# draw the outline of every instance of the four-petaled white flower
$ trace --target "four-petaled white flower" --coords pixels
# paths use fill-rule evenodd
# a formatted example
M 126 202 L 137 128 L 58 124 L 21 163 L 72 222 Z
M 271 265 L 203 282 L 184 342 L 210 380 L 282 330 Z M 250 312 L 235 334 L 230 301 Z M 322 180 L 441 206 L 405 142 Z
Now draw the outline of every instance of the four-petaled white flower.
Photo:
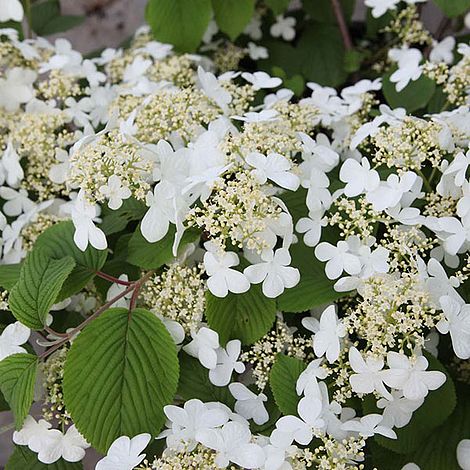
M 131 195 L 131 191 L 127 186 L 123 186 L 120 177 L 116 175 L 112 175 L 108 180 L 106 184 L 102 185 L 99 189 L 99 191 L 108 201 L 108 207 L 113 210 L 119 209 L 123 205 L 123 200 L 128 199 Z
M 400 92 L 408 85 L 410 81 L 416 81 L 421 77 L 422 71 L 422 67 L 420 63 L 423 57 L 421 51 L 418 49 L 404 47 L 400 49 L 391 48 L 389 52 L 389 58 L 394 61 L 397 62 L 398 68 L 390 77 L 390 81 L 396 84 L 396 91 Z
M 372 9 L 371 13 L 374 18 L 378 18 L 382 16 L 389 10 L 395 9 L 400 0 L 365 0 L 365 5 Z
M 268 88 L 274 88 L 282 84 L 282 80 L 277 77 L 272 77 L 265 72 L 259 71 L 252 73 L 246 72 L 242 73 L 242 78 L 251 83 L 254 89 L 257 90 Z
M 379 434 L 392 439 L 396 439 L 397 437 L 396 433 L 388 427 L 382 424 L 383 420 L 382 416 L 378 414 L 370 414 L 363 417 L 358 420 L 354 419 L 343 423 L 342 428 L 347 431 L 351 431 L 356 432 L 363 437 L 366 438 L 374 436 L 375 434 Z
M 346 241 L 341 240 L 335 246 L 327 242 L 322 242 L 315 247 L 315 254 L 316 258 L 326 263 L 325 268 L 325 273 L 329 279 L 336 279 L 341 276 L 343 271 L 351 275 L 356 275 L 360 273 L 361 269 L 361 263 L 359 257 L 354 254 L 350 253 L 350 247 Z
M 237 338 L 228 342 L 227 343 L 225 348 L 220 347 L 216 352 L 217 356 L 216 367 L 209 369 L 209 378 L 211 383 L 217 386 L 223 387 L 229 384 L 234 369 L 238 373 L 243 373 L 245 370 L 245 366 L 242 362 L 238 360 L 241 350 L 241 342 Z
M 276 22 L 271 26 L 270 31 L 271 36 L 276 37 L 282 37 L 286 41 L 292 41 L 295 36 L 295 31 L 296 19 L 290 16 L 286 17 L 281 15 L 276 17 Z
M 217 350 L 219 347 L 219 338 L 218 333 L 204 326 L 196 332 L 191 332 L 192 341 L 183 348 L 186 353 L 198 358 L 202 365 L 208 369 L 212 369 L 216 367 L 217 363 Z
M 307 367 L 300 375 L 297 380 L 296 385 L 296 391 L 299 396 L 303 394 L 306 396 L 309 395 L 314 395 L 318 393 L 318 379 L 325 379 L 328 374 L 327 369 L 321 366 L 323 360 L 322 358 L 316 359 L 310 362 Z
M 31 332 L 30 329 L 19 322 L 15 322 L 5 327 L 5 328 L 0 335 L 0 361 L 11 355 L 19 353 L 26 353 L 26 350 L 20 346 L 28 341 Z
M 291 257 L 287 248 L 280 248 L 274 252 L 273 250 L 264 250 L 261 255 L 262 262 L 246 267 L 244 273 L 251 283 L 256 284 L 263 282 L 262 289 L 264 296 L 271 298 L 275 298 L 282 294 L 286 288 L 292 288 L 300 281 L 300 274 L 298 269 L 290 266 L 291 261 Z
M 381 424 L 390 428 L 396 427 L 397 428 L 401 428 L 407 425 L 410 421 L 414 412 L 423 404 L 424 399 L 412 400 L 405 398 L 401 392 L 396 391 L 392 391 L 392 395 L 391 399 L 381 398 L 377 401 L 377 406 L 379 409 L 383 409 L 383 420 Z
M 376 190 L 380 183 L 380 178 L 378 173 L 376 170 L 370 169 L 370 163 L 368 159 L 364 157 L 361 161 L 361 163 L 351 158 L 347 159 L 342 165 L 339 176 L 340 180 L 347 183 L 344 189 L 345 196 L 354 197 L 364 192 Z
M 232 395 L 236 400 L 235 407 L 235 411 L 246 419 L 252 419 L 256 424 L 261 425 L 265 423 L 269 420 L 269 415 L 264 404 L 268 399 L 264 392 L 257 395 L 244 385 L 238 382 L 234 382 L 229 385 L 229 389 Z
M 221 86 L 215 75 L 210 72 L 206 72 L 203 68 L 199 66 L 198 69 L 198 77 L 202 88 L 207 97 L 211 99 L 225 112 L 228 110 L 228 105 L 231 101 L 232 97 L 228 91 Z
M 11 112 L 18 110 L 21 104 L 27 103 L 33 99 L 34 95 L 33 83 L 36 79 L 37 75 L 33 70 L 16 67 L 15 68 L 7 69 L 5 78 L 0 78 L 0 106 Z
M 140 454 L 148 446 L 152 435 L 145 433 L 134 436 L 131 440 L 128 436 L 121 436 L 113 442 L 109 448 L 106 456 L 97 463 L 95 470 L 131 470 L 140 464 L 145 457 L 145 454 Z
M 306 246 L 312 247 L 316 246 L 320 240 L 321 236 L 322 228 L 328 225 L 327 219 L 323 217 L 325 211 L 321 209 L 315 210 L 310 210 L 308 216 L 309 217 L 303 217 L 299 219 L 296 225 L 296 231 L 300 233 L 304 233 L 304 237 L 303 239 Z

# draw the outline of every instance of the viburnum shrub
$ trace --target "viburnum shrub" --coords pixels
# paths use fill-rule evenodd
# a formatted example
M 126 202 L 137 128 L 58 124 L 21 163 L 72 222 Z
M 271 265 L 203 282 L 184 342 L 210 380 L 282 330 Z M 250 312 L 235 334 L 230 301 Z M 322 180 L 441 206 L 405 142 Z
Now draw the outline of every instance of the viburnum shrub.
M 351 35 L 339 2 L 330 2 L 347 51 L 375 50 L 372 55 L 357 57 L 360 63 L 339 90 L 308 81 L 306 90 L 290 91 L 279 77 L 253 66 L 271 50 L 251 43 L 251 63 L 211 40 L 217 27 L 207 19 L 210 34 L 198 54 L 176 53 L 172 46 L 156 41 L 146 26 L 138 31 L 126 49 L 106 49 L 96 57 L 84 58 L 67 40 L 23 39 L 17 28 L 0 29 L 0 227 L 2 231 L 0 343 L 0 409 L 13 411 L 15 449 L 5 469 L 78 469 L 90 446 L 103 455 L 96 470 L 262 469 L 267 470 L 333 469 L 448 470 L 470 468 L 470 243 L 469 131 L 470 47 L 456 35 L 467 1 L 455 0 L 444 30 L 456 26 L 445 38 L 434 39 L 420 21 L 417 1 L 366 0 L 369 18 L 382 23 L 374 39 Z M 293 42 L 299 13 L 274 18 L 264 6 L 259 31 Z M 0 21 L 20 21 L 24 10 L 19 0 L 0 0 Z M 240 70 L 228 70 L 221 65 L 222 51 Z M 220 2 L 214 1 L 215 17 L 220 26 Z M 175 0 L 171 8 L 182 8 L 183 0 Z M 202 23 L 194 12 L 194 29 Z M 149 4 L 149 18 L 158 3 Z

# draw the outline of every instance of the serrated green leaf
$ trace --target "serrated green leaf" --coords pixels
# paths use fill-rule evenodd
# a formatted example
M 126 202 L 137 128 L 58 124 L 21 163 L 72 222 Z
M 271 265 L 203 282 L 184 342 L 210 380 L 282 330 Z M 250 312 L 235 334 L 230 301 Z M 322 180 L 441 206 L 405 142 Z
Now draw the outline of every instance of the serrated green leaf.
M 20 429 L 30 409 L 33 400 L 34 388 L 36 377 L 38 357 L 30 354 L 21 353 L 9 356 L 0 362 L 0 389 L 5 399 L 12 409 L 15 419 L 16 429 Z
M 6 264 L 0 265 L 0 287 L 1 287 L 7 290 L 11 290 L 18 281 L 21 269 L 22 263 L 15 264 Z
M 150 26 L 156 39 L 165 43 L 173 44 L 177 50 L 184 52 L 190 52 L 195 51 L 201 40 L 206 30 L 212 15 L 212 9 L 211 0 L 150 0 L 147 5 L 146 14 L 146 19 Z
M 54 225 L 42 233 L 36 241 L 35 248 L 40 247 L 44 249 L 49 257 L 56 259 L 62 258 L 66 256 L 71 256 L 75 261 L 76 265 L 70 275 L 64 283 L 60 294 L 57 301 L 63 300 L 79 291 L 95 276 L 95 272 L 101 269 L 105 262 L 107 257 L 107 250 L 98 250 L 89 245 L 83 253 L 76 245 L 73 240 L 75 229 L 71 221 L 65 221 Z
M 270 374 L 269 383 L 276 403 L 281 412 L 286 415 L 297 415 L 297 406 L 300 399 L 296 392 L 296 381 L 307 365 L 299 359 L 281 354 L 279 354 L 271 370 Z
M 196 398 L 204 402 L 220 402 L 225 404 L 231 408 L 233 408 L 235 401 L 227 387 L 217 387 L 210 382 L 207 369 L 202 366 L 198 360 L 181 351 L 179 355 L 180 363 L 180 374 L 178 390 L 178 396 L 181 396 L 185 401 Z
M 163 407 L 172 401 L 177 389 L 179 368 L 176 346 L 164 325 L 155 315 L 143 309 L 136 309 L 129 313 L 128 309 L 114 308 L 107 311 L 87 326 L 72 344 L 65 365 L 63 387 L 65 404 L 81 434 L 99 451 L 106 452 L 111 443 L 121 435 L 133 436 L 145 432 L 156 436 L 165 420 Z
M 432 97 L 435 91 L 435 82 L 424 75 L 415 81 L 410 81 L 408 85 L 403 90 L 399 92 L 396 91 L 395 84 L 390 81 L 390 77 L 393 72 L 390 72 L 383 77 L 383 92 L 386 99 L 391 108 L 404 107 L 409 113 L 425 107 Z
M 216 22 L 220 30 L 228 35 L 233 42 L 239 34 L 242 33 L 248 23 L 253 15 L 255 4 L 255 0 L 212 0 L 212 5 Z
M 388 439 L 381 436 L 375 436 L 375 439 L 380 445 L 400 454 L 408 454 L 418 449 L 429 435 L 448 418 L 455 408 L 456 402 L 455 388 L 452 379 L 442 364 L 430 354 L 426 354 L 429 364 L 428 370 L 437 370 L 445 373 L 447 378 L 446 382 L 438 389 L 429 393 L 422 406 L 415 411 L 409 424 L 403 428 L 395 429 L 398 439 Z M 364 401 L 364 411 L 367 413 L 379 412 L 370 401 Z
M 237 294 L 229 293 L 226 297 L 222 298 L 216 297 L 207 291 L 206 300 L 206 311 L 205 313 L 209 326 L 219 334 L 220 343 L 224 344 L 231 339 L 239 338 L 243 344 L 252 344 L 266 334 L 272 326 L 276 317 L 276 301 L 263 295 L 260 285 L 252 285 L 249 291 L 242 294 Z
M 172 250 L 175 234 L 175 227 L 171 225 L 169 231 L 163 239 L 154 243 L 149 243 L 142 235 L 139 225 L 130 239 L 128 247 L 128 262 L 144 269 L 156 269 L 170 262 L 176 258 L 173 255 Z M 179 246 L 180 251 L 185 244 L 194 242 L 200 237 L 200 232 L 194 229 L 188 229 L 184 233 Z
M 467 12 L 470 8 L 470 0 L 433 0 L 439 7 L 443 12 L 446 16 L 453 17 L 458 16 Z
M 22 266 L 20 273 L 19 280 L 12 289 L 9 296 L 9 306 L 14 316 L 25 325 L 32 329 L 38 330 L 43 329 L 46 317 L 55 302 L 66 279 L 72 271 L 75 265 L 74 259 L 69 256 L 59 259 L 53 259 L 49 257 L 45 250 L 40 247 L 35 247 L 28 255 Z
M 345 293 L 336 292 L 333 287 L 334 283 L 326 277 L 324 270 L 324 265 L 315 258 L 313 248 L 306 247 L 304 243 L 300 241 L 296 244 L 291 246 L 290 250 L 292 258 L 292 266 L 297 267 L 300 271 L 300 280 L 298 284 L 292 288 L 285 291 L 282 295 L 277 298 L 278 308 L 283 311 L 297 313 L 307 311 L 314 307 L 327 304 L 345 296 Z
M 275 15 L 279 15 L 283 13 L 288 7 L 290 3 L 290 0 L 264 0 L 267 6 L 272 10 Z
M 6 464 L 5 470 L 82 470 L 83 466 L 81 462 L 72 463 L 61 459 L 52 464 L 44 464 L 38 461 L 37 453 L 29 450 L 27 446 L 16 446 L 14 452 Z

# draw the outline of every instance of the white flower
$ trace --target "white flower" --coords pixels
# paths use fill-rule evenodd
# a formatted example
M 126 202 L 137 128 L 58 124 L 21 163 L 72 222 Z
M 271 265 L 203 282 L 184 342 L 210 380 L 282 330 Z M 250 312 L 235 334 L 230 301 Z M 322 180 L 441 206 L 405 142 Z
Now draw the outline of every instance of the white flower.
M 166 437 L 168 448 L 179 450 L 186 449 L 189 451 L 193 450 L 197 444 L 196 437 L 199 432 L 224 425 L 229 419 L 228 413 L 223 408 L 210 408 L 200 400 L 196 399 L 190 399 L 184 403 L 183 408 L 173 405 L 168 405 L 164 407 L 164 412 L 168 419 L 167 425 L 170 429 L 165 430 L 158 436 L 159 438 Z
M 377 407 L 384 410 L 383 413 L 383 418 L 382 425 L 392 428 L 394 427 L 401 428 L 407 425 L 410 421 L 414 412 L 423 404 L 424 399 L 414 400 L 410 400 L 404 397 L 401 392 L 393 391 L 391 399 L 381 398 L 377 401 Z
M 456 451 L 456 455 L 458 463 L 462 470 L 470 470 L 470 439 L 463 439 L 458 443 Z
M 340 180 L 347 183 L 344 189 L 345 196 L 354 197 L 364 192 L 376 190 L 380 183 L 380 178 L 378 173 L 376 170 L 370 169 L 370 163 L 368 159 L 364 157 L 360 163 L 351 158 L 347 159 L 342 165 L 339 176 Z
M 235 411 L 246 419 L 253 419 L 254 422 L 259 425 L 265 424 L 269 419 L 269 415 L 264 404 L 268 399 L 266 395 L 262 393 L 257 395 L 244 385 L 241 383 L 236 382 L 229 385 L 229 389 L 232 395 L 236 400 L 235 407 Z
M 303 239 L 305 244 L 310 247 L 316 246 L 320 240 L 321 236 L 322 227 L 327 226 L 328 222 L 326 218 L 323 217 L 324 211 L 320 209 L 315 211 L 309 211 L 308 217 L 304 217 L 299 219 L 296 225 L 296 231 L 305 234 Z
M 278 118 L 279 112 L 273 109 L 265 109 L 258 112 L 247 112 L 242 116 L 232 116 L 232 119 L 243 121 L 247 123 L 254 123 L 267 122 L 276 121 Z
M 466 180 L 466 172 L 470 164 L 470 150 L 465 153 L 461 152 L 458 153 L 447 167 L 443 173 L 443 176 L 451 175 L 454 180 L 454 184 L 458 187 L 462 186 Z
M 109 288 L 106 297 L 107 302 L 112 299 L 124 291 L 127 287 L 126 285 L 117 283 L 113 283 Z M 115 307 L 119 307 L 128 308 L 128 301 L 132 296 L 132 292 L 128 292 L 125 296 L 121 298 L 112 305 Z M 128 274 L 121 274 L 118 279 L 122 281 L 128 281 Z
M 0 335 L 0 361 L 11 355 L 19 353 L 24 353 L 28 352 L 20 346 L 27 342 L 31 332 L 31 330 L 18 321 L 16 322 L 5 327 L 5 328 Z
M 1 159 L 1 163 L 5 171 L 6 175 L 6 180 L 7 184 L 11 187 L 17 187 L 24 177 L 24 172 L 20 163 L 20 158 L 13 145 L 10 140 L 9 141 Z
M 438 220 L 441 228 L 444 233 L 438 233 L 439 237 L 444 241 L 443 245 L 446 252 L 451 255 L 456 255 L 465 243 L 470 241 L 470 227 L 465 225 L 455 217 L 443 217 Z
M 318 331 L 314 333 L 313 344 L 314 351 L 318 358 L 325 355 L 329 363 L 332 363 L 338 359 L 340 352 L 340 339 L 346 336 L 347 330 L 340 320 L 338 320 L 334 305 L 330 305 L 323 312 L 320 318 L 319 327 Z
M 325 273 L 329 279 L 336 279 L 341 276 L 343 271 L 351 275 L 356 275 L 360 273 L 361 269 L 361 263 L 359 258 L 350 252 L 350 248 L 347 241 L 342 240 L 338 242 L 336 247 L 328 242 L 321 242 L 315 249 L 315 257 L 321 261 L 326 262 Z
M 383 419 L 381 415 L 377 414 L 370 414 L 363 417 L 358 420 L 351 420 L 346 422 L 342 425 L 342 429 L 359 433 L 362 437 L 366 438 L 374 436 L 375 434 L 379 434 L 392 439 L 396 439 L 397 437 L 396 433 L 391 429 L 385 426 L 380 424 Z
M 449 296 L 442 296 L 440 299 L 440 304 L 446 320 L 440 320 L 436 326 L 436 327 L 441 334 L 450 333 L 453 348 L 456 355 L 460 359 L 465 360 L 470 358 L 470 304 L 465 304 Z
M 152 58 L 156 60 L 160 60 L 166 58 L 171 52 L 174 46 L 170 44 L 164 44 L 157 41 L 150 41 L 146 43 L 145 42 L 145 46 L 137 50 L 137 52 L 143 52 L 148 54 L 152 56 Z
M 231 101 L 232 97 L 229 92 L 222 87 L 217 79 L 215 75 L 210 72 L 206 72 L 203 68 L 199 66 L 198 69 L 198 77 L 202 88 L 205 94 L 211 99 L 225 112 L 228 110 L 228 105 Z
M 256 284 L 263 282 L 262 289 L 264 296 L 271 298 L 275 298 L 282 294 L 286 288 L 292 288 L 300 281 L 300 274 L 298 269 L 290 266 L 291 257 L 287 248 L 280 248 L 274 252 L 271 250 L 264 250 L 261 255 L 262 262 L 246 267 L 244 273 L 251 283 Z
M 74 239 L 75 244 L 81 251 L 85 251 L 89 243 L 95 248 L 99 250 L 103 250 L 107 248 L 107 243 L 105 235 L 101 229 L 95 226 L 93 221 L 97 216 L 97 209 L 95 205 L 89 203 L 85 198 L 81 191 L 73 203 L 71 213 L 71 217 L 75 228 Z
M 46 431 L 50 429 L 52 425 L 48 422 L 42 419 L 37 422 L 32 416 L 28 415 L 25 420 L 22 429 L 13 433 L 13 442 L 18 445 L 28 445 L 31 438 L 39 435 L 43 435 Z
M 3 23 L 12 20 L 17 22 L 21 22 L 24 16 L 24 12 L 22 4 L 20 0 L 0 0 L 0 23 Z
M 145 454 L 141 454 L 141 453 L 149 443 L 152 435 L 145 433 L 134 436 L 131 440 L 128 436 L 121 436 L 113 442 L 108 450 L 107 455 L 97 463 L 95 470 L 130 470 L 139 465 L 145 457 Z
M 382 16 L 389 10 L 395 9 L 400 0 L 365 0 L 365 5 L 370 8 L 372 8 L 371 12 L 373 17 L 377 18 Z
M 300 182 L 298 176 L 290 172 L 292 166 L 290 161 L 282 155 L 275 153 L 270 153 L 266 156 L 257 152 L 252 152 L 246 158 L 246 162 L 250 165 L 255 168 L 252 173 L 260 184 L 265 184 L 268 179 L 279 185 L 280 187 L 294 191 L 298 189 Z
M 211 293 L 218 297 L 225 297 L 230 292 L 238 294 L 243 293 L 248 291 L 250 287 L 250 283 L 246 275 L 232 268 L 239 264 L 239 258 L 237 254 L 233 252 L 211 252 L 209 251 L 204 254 L 204 264 L 205 270 L 208 276 L 207 285 Z
M 382 358 L 380 357 L 375 358 L 369 355 L 364 359 L 359 351 L 354 346 L 349 349 L 349 362 L 355 374 L 350 374 L 349 381 L 354 392 L 361 394 L 368 394 L 376 391 L 381 395 L 391 400 L 392 396 L 383 383 L 383 372 L 384 362 Z
M 8 216 L 17 216 L 30 210 L 35 207 L 35 203 L 28 198 L 28 192 L 24 189 L 20 189 L 17 191 L 11 188 L 7 187 L 0 187 L 0 197 L 7 201 L 3 207 L 3 212 Z
M 421 470 L 419 466 L 416 464 L 412 462 L 406 464 L 400 469 L 403 470 Z
M 59 184 L 65 183 L 70 165 L 69 162 L 69 155 L 67 151 L 56 147 L 55 152 L 55 158 L 59 163 L 52 165 L 49 171 L 49 175 L 48 175 L 52 182 Z
M 246 72 L 242 73 L 242 78 L 251 83 L 254 89 L 257 90 L 268 88 L 274 88 L 282 84 L 282 80 L 277 77 L 272 77 L 265 72 L 259 71 L 252 73 Z
M 429 55 L 429 59 L 431 62 L 438 63 L 443 62 L 447 64 L 452 64 L 454 57 L 453 52 L 456 42 L 454 37 L 449 36 L 440 41 L 440 42 L 433 40 L 433 44 L 432 49 Z
M 203 366 L 209 369 L 215 368 L 217 364 L 217 350 L 219 347 L 219 338 L 218 333 L 206 327 L 201 327 L 197 333 L 191 332 L 192 341 L 183 348 L 185 352 L 194 357 L 198 358 Z
M 442 386 L 446 379 L 445 374 L 439 371 L 426 371 L 429 363 L 424 356 L 419 356 L 410 358 L 401 353 L 390 351 L 387 355 L 387 362 L 389 369 L 384 371 L 383 376 L 384 383 L 389 386 L 403 391 L 404 397 L 413 400 L 418 400 L 426 397 L 429 390 L 435 390 Z
M 422 53 L 418 49 L 403 47 L 405 48 L 398 49 L 392 48 L 389 52 L 389 58 L 398 63 L 398 68 L 390 77 L 390 81 L 396 84 L 396 89 L 399 93 L 407 86 L 410 81 L 415 81 L 419 79 L 422 73 L 422 67 L 420 63 L 422 59 Z
M 317 379 L 325 379 L 328 374 L 326 368 L 320 366 L 322 365 L 323 359 L 315 359 L 309 363 L 307 367 L 300 375 L 297 380 L 296 385 L 296 389 L 297 395 L 301 396 L 303 393 L 305 396 L 318 394 L 318 383 Z
M 6 70 L 6 78 L 0 78 L 0 106 L 11 112 L 18 110 L 21 104 L 27 103 L 33 99 L 34 95 L 33 83 L 36 79 L 37 75 L 33 70 L 15 67 Z
M 123 81 L 131 84 L 135 84 L 145 73 L 150 66 L 152 65 L 152 61 L 148 59 L 145 59 L 141 56 L 137 56 L 132 63 L 128 65 L 124 71 L 123 77 Z
M 246 370 L 244 364 L 238 360 L 241 350 L 241 343 L 239 339 L 235 339 L 227 342 L 225 349 L 221 347 L 216 351 L 217 355 L 217 362 L 215 367 L 209 370 L 209 379 L 212 384 L 222 387 L 228 385 L 230 382 L 232 374 L 234 370 L 238 373 L 242 373 Z
M 116 175 L 113 175 L 108 179 L 107 184 L 103 185 L 99 188 L 99 192 L 108 199 L 108 207 L 113 210 L 119 209 L 122 205 L 124 199 L 128 199 L 131 195 L 130 189 L 126 186 L 122 186 L 120 177 Z
M 45 464 L 51 464 L 62 458 L 69 462 L 77 462 L 83 459 L 85 455 L 85 450 L 90 446 L 78 431 L 74 424 L 63 434 L 60 430 L 54 429 L 45 430 L 43 426 L 40 431 L 28 440 L 28 447 L 33 451 L 38 453 L 38 460 Z
M 254 43 L 250 41 L 248 44 L 248 54 L 252 60 L 256 61 L 262 59 L 267 59 L 269 56 L 268 50 L 265 47 L 259 46 Z
M 82 57 L 80 53 L 72 49 L 72 44 L 66 39 L 60 38 L 55 41 L 54 49 L 55 53 L 49 59 L 47 63 L 42 63 L 39 69 L 39 73 L 44 73 L 54 69 L 58 69 L 70 74 L 79 74 L 81 67 Z
M 220 468 L 225 468 L 231 462 L 243 468 L 249 469 L 253 469 L 261 467 L 265 460 L 264 452 L 261 447 L 250 442 L 252 437 L 248 426 L 237 422 L 228 422 L 220 429 L 203 430 L 197 433 L 197 439 L 205 446 L 218 452 L 214 463 Z
M 296 19 L 293 17 L 285 17 L 281 15 L 276 17 L 276 22 L 270 26 L 270 32 L 271 36 L 276 37 L 282 37 L 286 41 L 292 41 L 295 36 L 295 31 Z

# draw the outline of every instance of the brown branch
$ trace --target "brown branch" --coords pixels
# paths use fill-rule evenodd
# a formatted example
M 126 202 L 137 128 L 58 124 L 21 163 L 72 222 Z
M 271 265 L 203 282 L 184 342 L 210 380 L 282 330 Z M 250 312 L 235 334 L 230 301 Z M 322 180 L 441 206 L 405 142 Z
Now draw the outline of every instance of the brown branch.
M 108 274 L 100 271 L 96 271 L 95 274 L 99 277 L 114 283 L 122 285 L 129 286 L 133 283 L 129 281 L 125 281 Z
M 349 30 L 345 20 L 343 11 L 339 0 L 331 0 L 333 11 L 340 30 L 344 46 L 347 51 L 352 50 L 354 46 L 353 45 Z

